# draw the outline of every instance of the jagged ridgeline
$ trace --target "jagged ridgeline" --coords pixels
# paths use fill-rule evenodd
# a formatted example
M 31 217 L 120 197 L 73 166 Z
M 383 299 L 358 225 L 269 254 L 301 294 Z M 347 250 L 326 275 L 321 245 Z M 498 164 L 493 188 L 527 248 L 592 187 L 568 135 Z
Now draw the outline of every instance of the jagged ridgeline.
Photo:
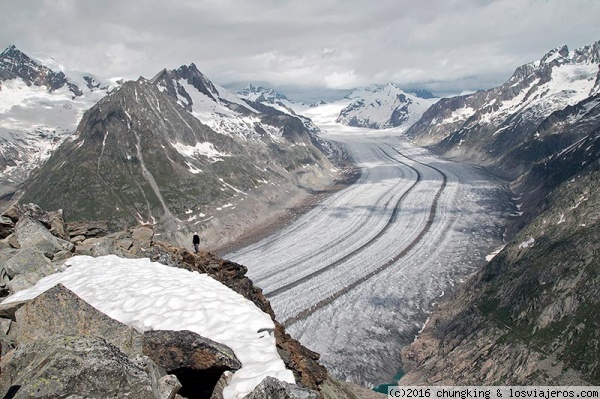
M 407 134 L 444 154 L 486 166 L 512 178 L 511 188 L 515 194 L 515 223 L 506 230 L 507 246 L 468 281 L 439 305 L 417 339 L 403 354 L 404 384 L 440 383 L 468 385 L 599 385 L 600 324 L 598 316 L 600 309 L 600 105 L 600 42 L 570 52 L 565 46 L 552 50 L 540 60 L 520 67 L 504 85 L 490 90 L 438 101 Z
M 407 135 L 422 145 L 430 145 L 437 152 L 459 160 L 479 163 L 510 179 L 514 179 L 526 172 L 537 163 L 584 138 L 589 130 L 569 129 L 554 123 L 565 116 L 560 113 L 571 112 L 570 117 L 565 119 L 565 123 L 570 124 L 586 115 L 596 103 L 588 98 L 600 94 L 600 41 L 571 51 L 565 46 L 553 49 L 539 60 L 518 67 L 510 78 L 501 86 L 467 95 L 442 99 L 426 111 L 421 119 L 407 130 Z M 568 108 L 579 105 L 579 111 Z M 588 100 L 588 105 L 582 106 L 583 100 Z
M 222 95 L 193 65 L 174 71 L 162 71 L 151 81 L 141 78 L 137 81 L 127 82 L 88 110 L 82 119 L 75 134 L 61 145 L 44 166 L 34 173 L 23 195 L 22 202 L 35 202 L 48 209 L 62 208 L 68 220 L 107 220 L 114 229 L 140 222 L 158 222 L 167 230 L 173 231 L 185 226 L 191 212 L 200 213 L 209 206 L 227 203 L 231 198 L 248 195 L 250 191 L 269 182 L 296 184 L 306 172 L 326 173 L 331 167 L 324 153 L 329 147 L 306 128 L 300 119 L 259 104 L 247 103 L 229 93 Z M 200 121 L 198 115 L 205 116 L 213 126 L 208 126 Z

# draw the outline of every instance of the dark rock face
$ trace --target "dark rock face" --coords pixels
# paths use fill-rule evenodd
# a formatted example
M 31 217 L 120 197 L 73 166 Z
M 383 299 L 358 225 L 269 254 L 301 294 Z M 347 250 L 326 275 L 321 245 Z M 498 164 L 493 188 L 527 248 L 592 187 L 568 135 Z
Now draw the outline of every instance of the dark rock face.
M 146 331 L 143 337 L 143 353 L 161 367 L 165 369 L 167 373 L 175 375 L 182 385 L 180 395 L 190 398 L 203 397 L 210 397 L 218 381 L 224 372 L 238 370 L 242 366 L 231 349 L 223 345 L 210 340 L 190 331 Z
M 69 84 L 69 89 L 76 95 L 82 94 L 77 86 L 68 83 L 65 75 L 61 72 L 57 73 L 44 66 L 43 66 L 32 60 L 13 45 L 0 54 L 0 81 L 14 79 L 18 77 L 24 80 L 28 85 L 47 86 L 49 91 L 55 90 L 60 88 L 67 84 Z

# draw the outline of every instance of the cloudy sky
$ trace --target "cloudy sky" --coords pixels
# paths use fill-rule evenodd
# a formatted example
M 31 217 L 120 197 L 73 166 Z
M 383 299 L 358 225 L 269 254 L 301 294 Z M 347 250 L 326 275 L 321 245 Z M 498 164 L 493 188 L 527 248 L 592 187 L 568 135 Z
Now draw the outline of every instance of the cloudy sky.
M 439 94 L 493 87 L 505 81 L 518 65 L 541 58 L 549 49 L 566 44 L 572 49 L 600 40 L 600 0 L 288 0 L 8 0 L 3 3 L 0 18 L 0 48 L 13 44 L 26 53 L 34 56 L 47 55 L 71 69 L 83 70 L 99 76 L 133 78 L 140 76 L 151 77 L 162 69 L 193 63 L 212 80 L 222 85 L 257 81 L 292 93 L 345 89 L 377 83 L 395 82 L 405 88 L 414 87 L 425 88 Z

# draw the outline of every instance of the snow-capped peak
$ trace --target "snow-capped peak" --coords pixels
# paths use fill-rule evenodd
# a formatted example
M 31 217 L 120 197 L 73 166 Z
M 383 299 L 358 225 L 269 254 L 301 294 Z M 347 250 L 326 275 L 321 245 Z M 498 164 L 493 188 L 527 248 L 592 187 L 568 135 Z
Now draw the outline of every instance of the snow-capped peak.
M 355 100 L 341 111 L 337 121 L 351 126 L 366 127 L 375 129 L 390 128 L 394 127 L 402 129 L 406 129 L 420 118 L 423 113 L 436 101 L 422 98 L 406 93 L 394 83 L 388 83 L 384 85 L 375 85 L 354 90 L 345 99 Z
M 285 95 L 278 92 L 270 88 L 266 88 L 262 86 L 255 86 L 250 82 L 246 87 L 238 91 L 238 95 L 243 98 L 255 102 L 267 102 L 273 104 L 285 100 L 290 101 Z
M 31 170 L 46 160 L 54 149 L 67 137 L 73 133 L 84 112 L 108 93 L 111 89 L 119 84 L 118 79 L 103 81 L 88 73 L 69 71 L 51 58 L 42 60 L 35 57 L 29 57 L 12 44 L 0 54 L 0 185 L 7 187 L 16 187 L 25 179 Z

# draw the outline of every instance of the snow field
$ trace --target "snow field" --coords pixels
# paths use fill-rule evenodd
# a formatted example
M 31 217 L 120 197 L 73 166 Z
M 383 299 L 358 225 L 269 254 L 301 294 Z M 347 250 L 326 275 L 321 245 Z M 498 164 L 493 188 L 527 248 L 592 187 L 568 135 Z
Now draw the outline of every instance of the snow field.
M 148 259 L 125 259 L 110 255 L 101 257 L 77 256 L 67 260 L 68 268 L 63 272 L 46 277 L 29 289 L 21 291 L 6 299 L 4 303 L 32 299 L 60 282 L 88 303 L 109 316 L 142 332 L 150 330 L 189 330 L 230 347 L 244 366 L 234 374 L 231 384 L 223 390 L 225 399 L 241 398 L 251 391 L 268 375 L 286 382 L 295 383 L 293 372 L 287 370 L 276 349 L 275 338 L 268 332 L 275 328 L 270 316 L 260 310 L 251 302 L 209 276 L 152 262 Z

